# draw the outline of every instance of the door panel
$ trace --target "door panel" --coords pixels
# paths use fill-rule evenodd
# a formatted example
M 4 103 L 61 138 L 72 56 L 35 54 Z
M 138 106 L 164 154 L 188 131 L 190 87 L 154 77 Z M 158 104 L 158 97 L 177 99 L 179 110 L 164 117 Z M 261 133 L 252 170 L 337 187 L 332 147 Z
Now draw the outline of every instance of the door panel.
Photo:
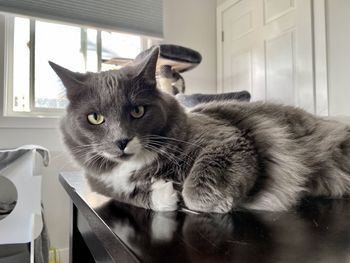
M 255 34 L 254 36 L 256 22 L 254 20 L 255 16 L 254 12 L 255 12 L 254 8 L 255 0 L 248 0 L 244 1 L 240 1 L 235 5 L 225 11 L 223 15 L 224 38 L 223 47 L 223 84 L 222 91 L 227 92 L 238 90 L 245 90 L 252 91 L 252 76 L 253 72 L 252 57 L 252 45 L 255 40 Z
M 235 1 L 222 12 L 222 27 L 224 35 L 222 46 L 222 90 L 226 92 L 230 91 L 247 90 L 251 92 L 253 100 L 262 100 L 302 107 L 310 112 L 314 112 L 313 60 L 311 20 L 311 0 L 243 0 Z
M 252 85 L 252 72 L 251 51 L 249 50 L 244 52 L 243 52 L 234 56 L 232 56 L 231 65 L 231 76 L 229 85 L 226 86 L 230 87 L 245 87 L 246 90 L 251 91 Z M 226 90 L 224 89 L 225 92 L 229 92 L 230 90 Z
M 295 6 L 293 0 L 264 0 L 264 16 L 265 24 L 266 24 L 283 15 L 289 11 Z
M 253 31 L 252 24 L 252 13 L 250 10 L 249 12 L 243 15 L 236 20 L 235 20 L 231 22 L 232 32 L 232 41 L 234 41 L 238 40 L 242 37 Z
M 266 76 L 266 97 L 268 101 L 287 104 L 295 104 L 295 79 L 294 68 L 295 64 L 294 41 L 293 31 L 290 31 L 269 40 L 265 41 Z

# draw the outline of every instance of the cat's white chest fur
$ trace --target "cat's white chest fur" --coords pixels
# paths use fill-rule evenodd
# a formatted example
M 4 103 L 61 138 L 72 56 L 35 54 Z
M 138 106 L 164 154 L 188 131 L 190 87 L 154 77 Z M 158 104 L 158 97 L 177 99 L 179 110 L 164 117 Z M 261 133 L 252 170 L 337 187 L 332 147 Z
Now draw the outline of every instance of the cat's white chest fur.
M 156 154 L 148 152 L 138 157 L 137 156 L 125 162 L 120 163 L 119 165 L 109 172 L 96 176 L 96 178 L 109 187 L 112 187 L 114 193 L 118 195 L 123 194 L 129 194 L 133 192 L 135 188 L 136 183 L 130 180 L 130 179 L 134 172 L 140 170 L 155 160 Z M 176 210 L 177 206 L 178 198 L 178 193 L 174 190 L 172 182 L 167 182 L 163 180 L 157 180 L 152 182 L 152 186 L 150 190 L 152 191 L 150 198 L 152 210 L 163 211 L 171 211 Z
M 135 183 L 130 180 L 130 178 L 134 172 L 141 169 L 148 164 L 150 164 L 155 158 L 154 154 L 149 153 L 144 155 L 141 157 L 135 157 L 127 161 L 121 163 L 111 171 L 103 174 L 98 177 L 102 182 L 108 186 L 112 186 L 113 189 L 116 194 L 127 194 L 133 191 L 135 187 Z

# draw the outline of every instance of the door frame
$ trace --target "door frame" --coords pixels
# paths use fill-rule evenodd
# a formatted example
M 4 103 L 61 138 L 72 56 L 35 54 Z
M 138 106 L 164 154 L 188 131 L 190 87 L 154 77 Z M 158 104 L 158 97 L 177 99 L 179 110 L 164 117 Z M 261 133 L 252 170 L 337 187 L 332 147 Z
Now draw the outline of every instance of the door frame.
M 223 58 L 222 60 L 223 52 L 223 28 L 222 13 L 233 5 L 237 3 L 242 0 L 227 0 L 217 6 L 217 24 L 216 22 L 217 28 L 217 92 L 221 94 L 224 90 L 223 89 Z
M 326 38 L 327 34 L 326 29 L 326 5 L 325 0 L 311 0 L 311 17 L 312 21 L 311 22 L 313 52 L 313 70 L 314 94 L 314 102 L 315 108 L 314 112 L 318 115 L 324 116 L 328 116 L 329 112 L 328 91 L 328 80 L 327 57 L 327 42 Z M 222 15 L 224 11 L 242 0 L 227 0 L 217 6 L 217 92 L 222 94 L 223 90 L 223 47 L 222 41 L 223 33 L 223 26 Z

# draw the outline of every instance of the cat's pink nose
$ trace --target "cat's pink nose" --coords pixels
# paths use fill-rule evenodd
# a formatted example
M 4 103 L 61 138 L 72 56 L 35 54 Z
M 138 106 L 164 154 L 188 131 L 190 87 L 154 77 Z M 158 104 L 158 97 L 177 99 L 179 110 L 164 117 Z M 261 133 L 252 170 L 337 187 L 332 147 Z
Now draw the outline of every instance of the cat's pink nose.
M 124 150 L 125 149 L 127 145 L 130 140 L 131 139 L 123 139 L 115 141 L 115 143 L 118 147 L 120 150 Z

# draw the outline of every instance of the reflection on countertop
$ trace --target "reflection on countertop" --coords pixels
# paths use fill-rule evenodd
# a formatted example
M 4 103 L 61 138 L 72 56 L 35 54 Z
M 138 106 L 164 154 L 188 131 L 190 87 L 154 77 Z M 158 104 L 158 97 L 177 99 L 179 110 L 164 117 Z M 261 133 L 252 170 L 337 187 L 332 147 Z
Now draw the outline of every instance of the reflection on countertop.
M 271 212 L 242 210 L 226 214 L 201 214 L 188 211 L 164 212 L 156 212 L 120 203 L 91 191 L 83 175 L 69 173 L 61 175 L 60 180 L 69 195 L 81 214 L 89 220 L 90 230 L 98 236 L 98 241 L 104 245 L 112 258 L 121 254 L 112 251 L 119 242 L 140 262 L 205 262 L 272 263 L 350 263 L 350 198 L 336 199 L 304 199 L 300 206 L 286 212 Z
M 334 200 L 321 199 L 315 200 L 308 199 L 304 201 L 302 205 L 293 211 L 280 213 L 264 212 L 239 211 L 228 214 L 194 214 L 182 211 L 161 213 L 130 206 L 110 200 L 95 210 L 99 215 L 134 253 L 140 258 L 147 262 L 156 259 L 160 262 L 165 259 L 169 262 L 288 262 L 338 262 L 350 262 L 350 199 Z

